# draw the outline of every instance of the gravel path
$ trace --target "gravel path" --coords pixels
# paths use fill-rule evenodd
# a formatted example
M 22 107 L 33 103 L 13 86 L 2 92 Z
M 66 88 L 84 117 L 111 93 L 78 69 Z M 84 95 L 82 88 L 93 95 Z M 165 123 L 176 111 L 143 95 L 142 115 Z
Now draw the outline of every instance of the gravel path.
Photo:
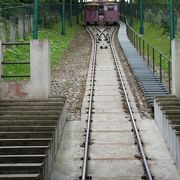
M 89 66 L 89 62 L 91 50 L 91 42 L 90 38 L 85 29 L 82 29 L 76 36 L 71 43 L 67 51 L 65 52 L 63 57 L 60 62 L 53 71 L 52 76 L 51 95 L 62 95 L 67 97 L 67 112 L 68 120 L 80 120 L 81 108 L 85 87 L 88 70 Z

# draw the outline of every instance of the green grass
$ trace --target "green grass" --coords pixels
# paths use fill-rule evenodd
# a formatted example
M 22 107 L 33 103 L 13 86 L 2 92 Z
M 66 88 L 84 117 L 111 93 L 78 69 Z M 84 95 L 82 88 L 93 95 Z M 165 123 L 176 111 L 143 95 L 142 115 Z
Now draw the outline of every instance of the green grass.
M 52 26 L 50 29 L 40 28 L 38 35 L 39 40 L 40 39 L 48 39 L 50 43 L 51 55 L 51 68 L 53 69 L 60 60 L 70 43 L 77 33 L 77 32 L 81 30 L 82 28 L 81 24 L 73 24 L 73 27 L 69 27 L 69 23 L 67 22 L 66 21 L 65 30 L 65 36 L 61 35 L 61 23 Z M 20 46 L 16 47 L 6 48 L 5 52 L 4 53 L 3 61 L 10 61 L 14 62 L 21 61 L 29 61 L 30 59 L 30 53 L 29 46 Z M 3 67 L 3 71 L 4 75 L 28 75 L 30 72 L 30 66 L 28 65 L 4 65 Z M 24 41 L 28 42 L 32 38 L 32 34 L 29 34 L 25 39 Z M 13 79 L 20 79 L 18 78 L 10 78 Z M 26 79 L 28 78 L 24 78 L 22 79 Z
M 170 56 L 170 37 L 169 33 L 164 31 L 164 29 L 154 24 L 146 22 L 144 22 L 144 34 L 143 38 L 146 40 L 151 44 L 165 55 L 168 57 Z M 139 29 L 140 25 L 139 20 L 135 19 L 137 20 L 134 20 L 134 24 L 133 27 L 135 31 L 139 33 Z
M 170 54 L 170 37 L 169 33 L 162 28 L 155 24 L 144 22 L 144 34 L 141 39 L 141 54 L 143 51 L 143 43 L 142 39 L 143 39 L 147 42 L 144 43 L 144 57 L 145 55 L 147 61 L 148 57 L 147 48 L 148 50 L 147 43 L 150 44 L 149 49 L 149 63 L 152 68 L 153 66 L 153 56 L 154 58 L 155 69 L 157 73 L 158 74 L 159 74 L 160 66 L 160 62 L 162 66 L 162 72 L 164 72 L 164 75 L 167 76 L 169 69 L 169 60 L 171 59 Z M 139 31 L 140 23 L 138 19 L 134 19 L 133 25 L 133 29 L 139 34 Z M 153 48 L 154 50 L 154 56 L 153 53 Z

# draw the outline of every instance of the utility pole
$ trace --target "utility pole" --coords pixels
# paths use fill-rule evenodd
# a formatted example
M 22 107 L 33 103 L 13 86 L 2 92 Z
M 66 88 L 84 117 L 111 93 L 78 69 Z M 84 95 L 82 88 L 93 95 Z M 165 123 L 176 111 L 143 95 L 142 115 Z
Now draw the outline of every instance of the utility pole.
M 133 9 L 132 0 L 130 0 L 130 24 L 131 28 L 133 25 L 133 21 L 132 17 Z
M 76 0 L 76 19 L 78 25 L 79 23 L 79 7 L 78 0 Z
M 69 16 L 70 23 L 70 27 L 72 27 L 72 0 L 70 0 L 70 15 L 69 13 L 70 17 Z
M 38 23 L 39 9 L 39 0 L 34 0 L 34 20 L 33 35 L 33 39 L 38 39 Z
M 64 35 L 65 35 L 65 0 L 63 0 L 62 5 L 62 29 L 61 34 Z
M 169 0 L 169 5 L 170 19 L 170 48 L 171 46 L 172 39 L 173 41 L 175 37 L 175 29 L 174 25 L 175 27 L 174 20 L 174 0 Z
M 143 20 L 143 0 L 140 0 L 140 34 L 143 35 L 144 33 Z

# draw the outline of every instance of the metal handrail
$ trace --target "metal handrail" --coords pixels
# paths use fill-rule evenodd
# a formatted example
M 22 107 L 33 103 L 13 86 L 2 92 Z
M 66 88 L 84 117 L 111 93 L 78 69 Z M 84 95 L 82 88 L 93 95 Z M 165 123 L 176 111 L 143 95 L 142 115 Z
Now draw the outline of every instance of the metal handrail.
M 150 43 L 146 40 L 131 27 L 130 26 L 127 21 L 127 19 L 126 17 L 121 15 L 121 19 L 126 25 L 127 34 L 129 39 L 133 45 L 137 50 L 140 54 L 141 55 L 143 55 L 143 59 L 146 60 L 147 60 L 147 65 L 150 66 L 150 61 L 152 60 L 152 67 L 154 75 L 155 73 L 157 74 L 155 69 L 155 65 L 157 64 L 155 61 L 156 57 L 156 53 L 158 54 L 159 62 L 159 77 L 161 82 L 163 81 L 163 77 L 162 73 L 163 71 L 162 67 L 164 62 L 163 59 L 165 60 L 167 64 L 168 82 L 168 90 L 170 94 L 171 92 L 171 58 L 166 56 L 166 55 L 162 53 L 159 49 L 156 48 Z M 151 49 L 152 53 L 150 55 L 150 51 Z M 145 54 L 148 57 L 146 58 L 145 59 Z M 150 58 L 152 54 L 152 58 L 151 60 Z M 145 50 L 145 48 L 146 49 L 146 53 Z M 146 48 L 145 47 L 146 44 Z
M 6 61 L 1 63 L 3 65 L 9 65 L 9 64 L 13 65 L 22 64 L 30 64 L 30 62 L 26 61 L 22 61 L 14 62 L 10 61 Z
M 8 46 L 14 45 L 18 45 L 16 46 L 23 45 L 30 45 L 30 43 L 28 42 L 2 42 L 2 45 L 5 46 L 10 45 Z
M 5 60 L 7 61 L 3 61 L 2 60 L 1 65 L 5 66 L 8 65 L 29 65 L 30 63 L 30 61 L 21 60 L 21 61 L 19 60 L 14 62 L 11 60 Z M 26 45 L 24 46 L 28 46 L 31 44 L 28 42 L 2 42 L 2 46 L 22 46 Z M 29 75 L 7 75 L 1 74 L 1 76 L 0 74 L 1 78 L 27 78 L 31 76 Z

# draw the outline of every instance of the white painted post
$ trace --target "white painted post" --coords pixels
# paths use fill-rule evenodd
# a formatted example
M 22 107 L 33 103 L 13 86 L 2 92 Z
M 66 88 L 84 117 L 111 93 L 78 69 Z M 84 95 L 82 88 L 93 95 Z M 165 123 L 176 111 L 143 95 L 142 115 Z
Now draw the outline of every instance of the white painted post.
M 48 40 L 31 40 L 30 45 L 30 69 L 31 75 L 30 73 L 31 79 L 31 98 L 39 98 L 46 99 L 49 97 L 50 91 L 50 48 Z
M 16 29 L 15 18 L 14 17 L 10 17 L 10 40 L 11 42 L 15 42 L 16 40 Z
M 32 13 L 30 16 L 30 22 L 31 28 L 31 32 L 33 32 L 34 22 L 34 15 Z
M 6 42 L 6 20 L 7 19 L 3 18 L 2 23 L 2 29 L 1 34 L 2 32 L 1 36 L 2 40 L 1 38 L 2 42 Z
M 19 15 L 18 18 L 18 34 L 19 38 L 23 39 L 24 37 L 24 25 L 23 16 Z
M 28 33 L 29 31 L 29 15 L 25 15 L 25 33 Z
M 178 96 L 176 97 L 180 97 L 180 39 L 174 39 L 172 42 L 172 91 L 173 95 Z

